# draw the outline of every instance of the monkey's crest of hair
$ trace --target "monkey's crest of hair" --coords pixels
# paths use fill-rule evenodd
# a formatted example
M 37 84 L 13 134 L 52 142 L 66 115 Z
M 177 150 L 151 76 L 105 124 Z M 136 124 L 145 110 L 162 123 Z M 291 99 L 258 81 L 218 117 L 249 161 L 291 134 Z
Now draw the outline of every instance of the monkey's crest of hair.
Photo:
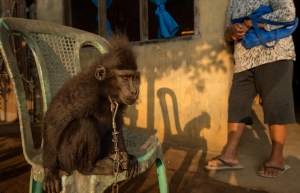
M 123 69 L 130 70 L 137 70 L 136 57 L 132 49 L 132 45 L 130 43 L 126 34 L 120 32 L 116 32 L 109 41 L 110 45 L 108 47 L 108 52 L 102 56 L 105 62 L 101 65 L 104 65 L 110 69 L 114 69 L 125 70 Z

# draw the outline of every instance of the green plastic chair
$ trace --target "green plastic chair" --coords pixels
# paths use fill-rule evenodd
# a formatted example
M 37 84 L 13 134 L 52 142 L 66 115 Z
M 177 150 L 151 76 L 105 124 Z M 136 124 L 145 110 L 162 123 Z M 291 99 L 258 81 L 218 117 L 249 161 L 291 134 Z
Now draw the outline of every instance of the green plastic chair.
M 106 40 L 101 37 L 91 33 L 65 26 L 43 21 L 9 17 L 0 19 L 0 50 L 10 78 L 11 78 L 18 106 L 18 114 L 19 118 L 23 152 L 26 161 L 32 166 L 29 192 L 33 193 L 42 192 L 42 183 L 44 175 L 42 164 L 42 155 L 43 149 L 42 145 L 38 150 L 34 148 L 28 111 L 26 103 L 26 98 L 21 75 L 19 72 L 16 60 L 10 46 L 9 37 L 13 35 L 21 36 L 29 46 L 34 56 L 38 71 L 41 87 L 43 106 L 43 112 L 45 113 L 52 96 L 55 94 L 65 81 L 77 73 L 81 71 L 79 53 L 81 47 L 85 45 L 91 45 L 97 48 L 101 53 L 105 53 L 107 44 Z M 162 147 L 157 137 L 133 132 L 125 130 L 124 135 L 128 152 L 136 156 L 140 164 L 140 171 L 144 173 L 155 161 L 156 163 L 160 192 L 168 193 L 168 188 Z M 114 175 L 93 175 L 87 176 L 74 171 L 72 175 L 62 177 L 62 192 L 69 193 L 94 193 L 102 192 L 116 181 Z M 126 180 L 126 172 L 121 172 L 118 177 L 118 181 Z

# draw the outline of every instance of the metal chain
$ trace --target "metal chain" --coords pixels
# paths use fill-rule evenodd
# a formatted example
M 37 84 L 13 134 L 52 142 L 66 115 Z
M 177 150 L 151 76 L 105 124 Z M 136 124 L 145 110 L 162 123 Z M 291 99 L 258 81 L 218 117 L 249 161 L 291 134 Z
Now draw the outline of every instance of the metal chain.
M 113 132 L 112 133 L 113 138 L 112 140 L 114 144 L 115 155 L 114 159 L 113 168 L 113 173 L 115 177 L 115 181 L 113 185 L 112 186 L 112 193 L 118 193 L 118 183 L 117 185 L 118 179 L 118 172 L 120 164 L 120 157 L 118 145 L 118 136 L 119 132 L 116 129 L 116 123 L 115 119 L 117 112 L 119 104 L 117 102 L 111 100 L 110 96 L 109 98 L 111 102 L 112 121 Z M 113 101 L 115 104 L 114 106 Z

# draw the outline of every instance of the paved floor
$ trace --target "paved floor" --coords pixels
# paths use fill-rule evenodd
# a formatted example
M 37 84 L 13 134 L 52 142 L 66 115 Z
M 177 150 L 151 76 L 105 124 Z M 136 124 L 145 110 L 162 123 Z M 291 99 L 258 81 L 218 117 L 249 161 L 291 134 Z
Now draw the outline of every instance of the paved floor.
M 190 149 L 167 144 L 163 144 L 170 193 L 233 193 L 260 193 L 264 192 L 275 193 L 295 193 L 300 192 L 300 184 L 298 178 L 300 174 L 300 111 L 297 111 L 297 123 L 290 125 L 285 148 L 284 153 L 286 163 L 290 165 L 291 169 L 278 178 L 270 179 L 257 176 L 256 171 L 260 165 L 267 159 L 271 146 L 266 125 L 262 123 L 263 115 L 262 110 L 260 105 L 253 106 L 254 123 L 251 127 L 247 127 L 241 141 L 239 152 L 240 163 L 246 168 L 238 171 L 229 171 L 209 172 L 204 169 L 204 165 L 208 160 L 217 155 L 217 152 L 205 152 L 193 149 Z M 28 192 L 29 184 L 30 167 L 26 162 L 22 154 L 21 144 L 18 124 L 0 124 L 0 193 L 22 193 Z M 131 180 L 120 183 L 120 193 L 154 193 L 159 192 L 155 166 L 152 166 L 148 171 Z M 39 138 L 40 134 L 39 124 L 35 126 L 33 137 Z M 106 192 L 110 192 L 109 188 Z

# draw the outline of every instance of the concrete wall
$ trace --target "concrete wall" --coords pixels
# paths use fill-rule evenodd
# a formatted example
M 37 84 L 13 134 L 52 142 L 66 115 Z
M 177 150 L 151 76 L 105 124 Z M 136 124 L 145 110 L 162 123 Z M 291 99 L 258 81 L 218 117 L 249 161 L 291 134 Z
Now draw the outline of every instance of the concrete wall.
M 199 24 L 201 37 L 190 40 L 181 40 L 133 45 L 138 57 L 138 64 L 142 75 L 139 100 L 136 104 L 129 107 L 127 111 L 125 121 L 128 129 L 156 135 L 162 143 L 174 144 L 199 149 L 213 151 L 220 151 L 223 147 L 226 141 L 227 119 L 227 102 L 232 73 L 232 58 L 230 52 L 230 48 L 226 43 L 223 36 L 228 0 L 198 0 L 199 6 L 200 19 Z M 83 49 L 81 56 L 83 67 L 87 67 L 93 60 L 97 54 L 96 50 L 87 49 Z
M 226 135 L 227 105 L 227 99 L 230 81 L 230 57 L 224 45 L 221 34 L 215 33 L 216 34 L 204 35 L 199 40 L 175 42 L 143 46 L 139 46 L 135 48 L 138 54 L 138 63 L 143 76 L 142 81 L 140 99 L 137 105 L 129 108 L 130 116 L 136 117 L 136 123 L 131 123 L 131 119 L 127 121 L 131 129 L 138 128 L 149 133 L 155 133 L 162 142 L 174 142 L 183 146 L 186 145 L 196 148 L 205 146 L 212 150 L 220 149 L 225 142 Z
M 211 151 L 218 151 L 222 149 L 226 141 L 227 119 L 227 100 L 231 82 L 232 66 L 232 60 L 229 47 L 227 46 L 223 36 L 226 12 L 228 1 L 220 0 L 199 0 L 200 24 L 199 23 L 201 38 L 195 40 L 159 43 L 136 46 L 134 48 L 138 55 L 138 62 L 142 76 L 142 81 L 140 99 L 137 104 L 128 109 L 128 116 L 133 118 L 126 121 L 130 129 L 139 128 L 137 129 L 150 133 L 155 133 L 161 142 L 178 144 L 185 146 L 202 149 L 207 148 Z
M 47 21 L 59 24 L 64 24 L 64 8 L 63 4 L 64 0 L 37 0 L 36 3 L 37 15 L 37 19 L 40 20 Z

